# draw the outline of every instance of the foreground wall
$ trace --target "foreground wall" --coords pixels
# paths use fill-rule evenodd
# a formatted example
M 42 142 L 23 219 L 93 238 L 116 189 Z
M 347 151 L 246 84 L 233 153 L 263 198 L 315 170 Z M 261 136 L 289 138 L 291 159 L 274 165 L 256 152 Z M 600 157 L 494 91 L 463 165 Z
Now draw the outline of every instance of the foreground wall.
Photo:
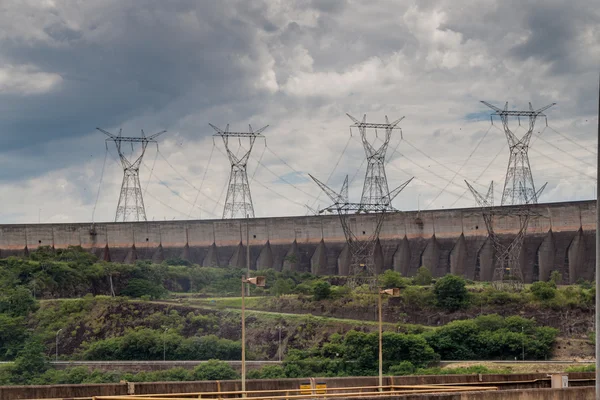
M 251 269 L 269 268 L 307 271 L 317 274 L 344 275 L 348 273 L 349 259 L 342 228 L 337 215 L 251 219 L 246 226 L 246 220 L 201 220 L 125 223 L 0 225 L 0 257 L 24 254 L 40 246 L 66 247 L 72 245 L 82 246 L 108 261 L 131 263 L 139 259 L 161 262 L 168 258 L 180 258 L 205 266 L 234 266 L 245 267 L 247 225 L 250 241 Z M 412 276 L 420 266 L 426 266 L 437 277 L 453 272 L 475 280 L 491 280 L 493 276 L 494 253 L 479 209 L 455 209 L 388 214 L 385 219 L 375 256 L 378 270 L 394 269 L 406 276 Z M 580 279 L 594 280 L 595 246 L 595 201 L 542 204 L 530 206 L 539 216 L 531 221 L 524 244 L 521 260 L 525 281 L 548 280 L 552 271 L 560 271 L 565 282 L 575 282 Z M 519 230 L 517 218 L 502 217 L 495 220 L 495 230 L 508 243 Z M 358 236 L 368 236 L 375 226 L 374 215 L 357 215 L 349 217 L 354 231 Z
M 557 390 L 547 389 L 551 386 L 549 374 L 541 373 L 531 374 L 511 374 L 402 376 L 398 377 L 384 376 L 383 386 L 398 385 L 423 385 L 444 384 L 459 385 L 467 387 L 480 386 L 496 386 L 500 391 L 474 393 L 422 395 L 418 399 L 462 400 L 471 399 L 491 400 L 502 399 L 536 400 L 549 399 L 593 399 L 594 390 L 594 373 L 568 373 L 569 386 L 583 386 Z M 241 390 L 241 382 L 237 380 L 225 381 L 157 382 L 151 382 L 108 384 L 0 386 L 0 400 L 29 399 L 40 399 L 49 398 L 58 399 L 89 398 L 93 396 L 112 395 L 172 393 L 224 392 Z M 309 383 L 309 378 L 247 380 L 247 391 L 291 390 L 296 392 L 302 385 Z M 324 383 L 329 388 L 372 387 L 378 385 L 378 377 L 343 377 L 339 378 L 314 378 L 314 383 Z M 281 395 L 281 392 L 266 392 L 263 396 Z M 356 389 L 347 389 L 353 393 Z

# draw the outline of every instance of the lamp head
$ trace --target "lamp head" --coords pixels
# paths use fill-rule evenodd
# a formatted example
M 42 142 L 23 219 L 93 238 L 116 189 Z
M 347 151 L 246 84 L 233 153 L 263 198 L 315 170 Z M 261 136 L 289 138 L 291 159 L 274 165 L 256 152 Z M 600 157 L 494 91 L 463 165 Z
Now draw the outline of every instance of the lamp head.
M 258 287 L 264 287 L 266 283 L 266 278 L 263 276 L 256 276 L 258 277 L 254 277 L 248 278 L 247 277 L 246 282 L 254 285 Z
M 386 294 L 393 297 L 398 297 L 400 294 L 400 289 L 398 288 L 389 288 L 391 289 L 386 289 L 380 290 L 380 294 Z

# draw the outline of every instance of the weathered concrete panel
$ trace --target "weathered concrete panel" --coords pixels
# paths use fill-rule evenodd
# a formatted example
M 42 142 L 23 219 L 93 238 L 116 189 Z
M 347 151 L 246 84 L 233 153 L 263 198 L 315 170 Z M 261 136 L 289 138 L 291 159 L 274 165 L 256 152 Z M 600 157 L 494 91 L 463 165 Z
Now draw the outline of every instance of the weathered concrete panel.
M 345 249 L 344 233 L 337 215 L 227 220 L 156 221 L 133 223 L 107 223 L 0 225 L 0 256 L 18 255 L 42 246 L 53 246 L 58 249 L 73 245 L 80 245 L 102 258 L 118 262 L 132 262 L 136 259 L 147 259 L 160 262 L 170 258 L 182 258 L 201 265 L 226 266 L 235 258 L 235 265 L 245 264 L 245 252 L 239 253 L 240 243 L 245 247 L 247 232 L 250 240 L 250 268 L 269 267 L 279 270 L 285 267 L 299 271 L 312 271 L 317 265 L 319 274 L 348 274 L 349 255 Z M 456 209 L 386 214 L 375 256 L 378 271 L 392 268 L 410 277 L 424 262 L 437 277 L 450 272 L 463 274 L 466 278 L 488 280 L 493 277 L 493 250 L 487 239 L 487 231 L 479 209 Z M 553 270 L 561 271 L 564 281 L 574 282 L 578 279 L 593 279 L 595 258 L 595 201 L 583 201 L 534 205 L 530 207 L 541 216 L 531 219 L 524 243 L 521 263 L 526 282 L 547 278 Z M 377 220 L 375 215 L 362 214 L 346 216 L 355 234 L 361 239 L 371 235 Z M 494 222 L 495 230 L 507 244 L 518 231 L 518 218 L 498 217 Z

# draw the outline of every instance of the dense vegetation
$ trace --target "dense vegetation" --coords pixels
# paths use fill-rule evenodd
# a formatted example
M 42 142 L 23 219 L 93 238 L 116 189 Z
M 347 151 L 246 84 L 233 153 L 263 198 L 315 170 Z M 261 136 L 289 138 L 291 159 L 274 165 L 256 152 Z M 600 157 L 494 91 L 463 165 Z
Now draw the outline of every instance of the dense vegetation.
M 215 361 L 201 365 L 194 372 L 178 369 L 145 374 L 85 373 L 79 368 L 59 372 L 48 366 L 47 357 L 54 355 L 58 338 L 60 359 L 101 360 L 163 360 L 189 359 L 198 360 L 236 360 L 240 358 L 239 313 L 221 307 L 239 308 L 239 298 L 234 298 L 239 294 L 242 269 L 201 267 L 182 260 L 169 260 L 161 264 L 139 261 L 134 264 L 105 263 L 77 247 L 58 251 L 42 247 L 28 257 L 0 259 L 0 360 L 16 361 L 12 366 L 0 368 L 0 383 L 42 383 L 105 382 L 119 380 L 186 380 L 212 376 L 233 377 L 236 372 Z M 391 374 L 427 373 L 437 360 L 510 359 L 542 359 L 550 356 L 558 330 L 540 325 L 533 319 L 516 316 L 502 317 L 493 313 L 498 309 L 515 311 L 520 307 L 535 307 L 549 310 L 592 309 L 595 291 L 586 281 L 580 285 L 558 288 L 560 276 L 555 273 L 549 282 L 537 282 L 521 292 L 496 291 L 490 284 L 475 284 L 452 274 L 435 280 L 426 268 L 420 268 L 416 276 L 410 279 L 390 270 L 379 276 L 380 287 L 401 287 L 400 298 L 386 298 L 387 309 L 399 323 L 393 332 L 384 332 L 384 371 Z M 247 359 L 275 359 L 278 353 L 276 325 L 284 330 L 285 359 L 282 366 L 269 366 L 248 375 L 256 377 L 301 377 L 306 376 L 369 375 L 377 373 L 377 336 L 374 324 L 327 324 L 309 316 L 292 321 L 283 317 L 253 316 L 248 318 L 250 350 Z M 252 309 L 277 310 L 287 307 L 296 312 L 350 310 L 350 315 L 362 312 L 372 320 L 376 296 L 365 286 L 350 291 L 342 277 L 317 277 L 307 273 L 266 270 L 253 272 L 267 277 L 266 288 L 252 288 L 254 297 L 247 300 Z M 410 315 L 423 316 L 425 311 L 465 318 L 435 328 L 410 324 Z M 180 303 L 156 301 L 174 295 L 179 297 Z M 489 315 L 483 315 L 483 305 L 490 309 Z

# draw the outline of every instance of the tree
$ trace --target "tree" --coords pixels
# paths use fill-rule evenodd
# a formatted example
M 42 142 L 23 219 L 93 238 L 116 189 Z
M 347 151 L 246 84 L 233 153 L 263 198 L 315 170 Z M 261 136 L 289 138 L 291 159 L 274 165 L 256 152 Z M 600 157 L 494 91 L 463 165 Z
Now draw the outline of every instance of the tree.
M 275 281 L 275 283 L 271 286 L 270 291 L 273 295 L 278 296 L 291 293 L 295 285 L 293 280 L 289 278 L 285 279 L 284 278 L 280 278 Z
M 134 297 L 150 296 L 151 299 L 156 299 L 160 298 L 164 296 L 166 291 L 162 285 L 157 283 L 152 282 L 146 279 L 140 279 L 136 278 L 130 280 L 126 288 L 122 292 L 122 294 L 127 296 Z
M 7 290 L 6 295 L 1 297 L 0 298 L 0 313 L 7 313 L 11 316 L 15 317 L 22 316 L 26 316 L 31 312 L 36 311 L 39 307 L 38 303 L 33 297 L 30 291 L 23 286 L 17 286 L 15 289 Z
M 49 369 L 49 364 L 44 353 L 44 347 L 38 338 L 34 338 L 27 342 L 16 358 L 12 368 L 13 380 L 17 383 L 24 383 L 28 381 L 33 377 L 41 375 Z
M 422 266 L 417 270 L 417 273 L 413 280 L 416 285 L 422 285 L 420 286 L 430 285 L 433 279 L 431 272 L 426 267 Z
M 550 278 L 549 280 L 555 284 L 553 285 L 558 285 L 562 283 L 562 275 L 558 270 L 557 272 L 556 270 L 551 273 Z
M 438 305 L 439 306 L 449 311 L 455 311 L 466 305 L 468 298 L 468 293 L 465 280 L 461 277 L 449 274 L 437 281 L 434 286 L 434 292 Z
M 331 286 L 328 282 L 320 281 L 315 284 L 313 290 L 313 298 L 317 301 L 326 299 L 330 297 L 331 293 Z
M 530 289 L 533 295 L 536 299 L 544 301 L 545 300 L 550 300 L 556 296 L 556 290 L 554 282 L 548 282 L 538 281 L 531 285 Z
M 399 272 L 391 270 L 386 270 L 383 274 L 379 275 L 379 284 L 384 288 L 402 288 L 406 287 L 408 283 L 406 278 L 403 278 Z
M 226 380 L 237 379 L 238 375 L 236 371 L 227 363 L 219 360 L 209 360 L 208 362 L 202 363 L 195 368 L 193 372 L 194 378 L 198 380 Z

